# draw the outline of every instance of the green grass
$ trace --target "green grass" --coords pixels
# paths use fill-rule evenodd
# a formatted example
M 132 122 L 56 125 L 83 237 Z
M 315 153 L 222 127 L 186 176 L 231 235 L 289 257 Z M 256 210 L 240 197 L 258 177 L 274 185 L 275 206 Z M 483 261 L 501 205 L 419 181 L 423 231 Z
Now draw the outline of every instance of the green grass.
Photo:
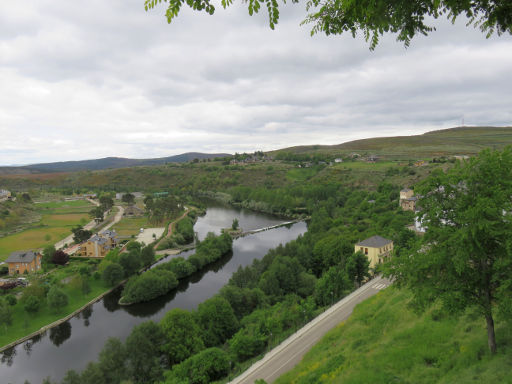
M 15 251 L 41 248 L 48 245 L 53 244 L 71 234 L 71 228 L 79 224 L 86 224 L 90 219 L 87 213 L 91 210 L 92 206 L 88 201 L 72 201 L 70 202 L 55 202 L 39 204 L 35 204 L 36 211 L 42 215 L 40 221 L 33 224 L 34 227 L 15 234 L 0 238 L 0 261 L 6 260 L 10 253 Z
M 53 311 L 44 303 L 36 314 L 29 314 L 24 310 L 23 306 L 19 301 L 13 308 L 13 321 L 11 326 L 5 327 L 0 327 L 0 346 L 6 345 L 27 335 L 36 331 L 42 327 L 47 325 L 60 319 L 80 308 L 96 297 L 105 292 L 111 288 L 106 286 L 101 279 L 97 280 L 89 278 L 91 291 L 85 296 L 78 287 L 73 287 L 73 284 L 61 284 L 63 290 L 68 296 L 69 301 L 67 306 L 57 313 Z M 67 277 L 77 275 L 73 268 L 65 267 L 52 272 L 53 279 L 59 282 Z M 82 263 L 85 261 L 74 261 L 71 263 Z
M 482 316 L 469 312 L 460 317 L 450 317 L 435 308 L 420 315 L 414 313 L 406 307 L 410 297 L 408 293 L 390 288 L 357 306 L 350 319 L 329 332 L 304 358 L 302 362 L 291 371 L 278 379 L 276 384 L 293 383 L 342 383 L 346 384 L 367 383 L 512 383 L 512 330 L 505 323 L 497 322 L 496 330 L 498 346 L 498 354 L 492 357 L 488 351 L 485 321 Z
M 290 181 L 293 181 L 302 182 L 306 181 L 318 173 L 319 171 L 318 167 L 312 167 L 310 168 L 293 168 L 287 171 L 286 176 Z
M 137 235 L 141 228 L 146 228 L 153 227 L 153 225 L 149 223 L 148 219 L 144 216 L 145 217 L 129 218 L 124 218 L 112 228 L 121 236 L 126 236 Z

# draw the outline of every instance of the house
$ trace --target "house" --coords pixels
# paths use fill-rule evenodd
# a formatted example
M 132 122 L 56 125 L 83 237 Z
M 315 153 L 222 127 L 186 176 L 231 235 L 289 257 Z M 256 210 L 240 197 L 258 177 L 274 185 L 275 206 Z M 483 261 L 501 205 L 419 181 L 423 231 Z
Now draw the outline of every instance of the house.
M 144 215 L 144 211 L 141 209 L 133 205 L 129 205 L 131 206 L 126 207 L 123 214 L 124 216 L 135 217 L 142 216 Z
M 374 163 L 378 161 L 379 161 L 379 157 L 375 155 L 370 155 L 369 157 L 368 155 L 367 162 Z
M 370 263 L 369 266 L 371 269 L 376 267 L 376 266 L 389 258 L 392 250 L 393 250 L 393 241 L 389 240 L 377 235 L 378 236 L 374 236 L 355 244 L 355 252 L 361 251 L 362 253 L 366 255 Z
M 426 165 L 426 162 L 423 160 L 419 160 L 415 162 L 414 165 L 414 166 L 418 167 Z
M 418 199 L 416 196 L 413 196 L 408 198 L 400 200 L 400 205 L 403 211 L 410 211 L 415 212 L 416 210 L 416 203 Z
M 400 191 L 400 200 L 403 200 L 411 197 L 414 196 L 414 192 L 413 190 L 408 188 L 405 188 Z
M 117 245 L 117 232 L 108 230 L 100 234 L 96 234 L 88 240 L 80 245 L 76 253 L 77 256 L 86 257 L 101 258 L 105 257 L 108 252 Z
M 405 211 L 410 211 L 415 212 L 417 207 L 416 208 L 416 203 L 418 199 L 415 195 L 414 197 L 414 191 L 408 188 L 407 188 L 400 190 L 400 199 L 399 204 L 401 208 Z
M 18 251 L 11 253 L 11 254 L 6 261 L 8 265 L 9 271 L 9 275 L 11 275 L 36 272 L 41 269 L 41 265 L 42 255 L 37 251 L 31 251 Z
M 335 158 L 334 161 L 336 163 L 342 163 L 343 161 L 343 159 L 341 158 Z
M 140 198 L 144 197 L 143 193 L 141 192 L 130 192 L 134 197 L 135 198 Z M 126 193 L 116 193 L 115 198 L 117 200 L 122 200 L 122 199 L 125 194 Z
M 453 156 L 455 160 L 466 160 L 470 158 L 470 156 L 466 155 L 456 155 L 454 156 Z
M 11 199 L 11 192 L 7 190 L 0 189 L 0 201 L 9 200 Z

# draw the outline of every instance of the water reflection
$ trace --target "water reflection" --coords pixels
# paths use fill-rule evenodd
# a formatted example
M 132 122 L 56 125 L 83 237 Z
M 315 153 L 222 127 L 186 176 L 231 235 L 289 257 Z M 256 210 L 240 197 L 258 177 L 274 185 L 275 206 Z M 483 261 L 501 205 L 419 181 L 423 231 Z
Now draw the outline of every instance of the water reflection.
M 67 321 L 55 327 L 54 327 L 49 330 L 49 338 L 54 345 L 58 347 L 59 346 L 65 342 L 63 341 L 65 341 L 71 337 L 71 324 Z
M 2 383 L 22 384 L 27 380 L 33 384 L 41 383 L 42 378 L 49 376 L 54 380 L 61 380 L 67 370 L 72 369 L 79 371 L 84 369 L 88 362 L 96 360 L 106 340 L 110 337 L 117 337 L 124 341 L 135 325 L 147 320 L 159 321 L 169 309 L 178 308 L 193 310 L 200 303 L 217 293 L 222 286 L 227 283 L 232 274 L 239 267 L 251 264 L 254 259 L 263 257 L 269 249 L 296 238 L 306 231 L 306 225 L 301 222 L 288 228 L 282 228 L 260 233 L 235 240 L 233 244 L 233 253 L 212 264 L 205 270 L 181 282 L 177 289 L 170 293 L 147 303 L 126 307 L 118 305 L 121 289 L 115 290 L 96 303 L 90 306 L 79 315 L 62 324 L 52 332 L 47 332 L 23 344 L 4 352 L 1 356 L 0 374 Z M 189 251 L 179 256 L 187 257 L 194 252 Z

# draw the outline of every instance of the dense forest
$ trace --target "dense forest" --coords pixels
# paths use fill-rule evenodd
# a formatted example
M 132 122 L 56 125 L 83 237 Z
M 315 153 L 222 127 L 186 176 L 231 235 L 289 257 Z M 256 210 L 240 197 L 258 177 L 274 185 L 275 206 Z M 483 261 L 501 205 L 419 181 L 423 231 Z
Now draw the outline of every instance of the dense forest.
M 169 311 L 159 323 L 147 322 L 135 327 L 125 343 L 115 339 L 109 340 L 102 351 L 97 362 L 90 363 L 83 372 L 69 371 L 61 384 L 91 383 L 151 383 L 161 381 L 167 383 L 207 383 L 243 370 L 248 361 L 285 338 L 324 309 L 356 288 L 369 273 L 367 259 L 354 252 L 353 244 L 359 240 L 376 234 L 392 238 L 398 251 L 415 240 L 415 234 L 404 227 L 412 222 L 412 213 L 400 210 L 398 204 L 399 187 L 384 182 L 372 191 L 347 187 L 335 182 L 318 185 L 296 185 L 278 189 L 278 193 L 267 193 L 264 187 L 251 189 L 238 187 L 222 192 L 235 202 L 258 201 L 274 213 L 304 207 L 310 216 L 307 233 L 295 240 L 272 250 L 260 260 L 255 260 L 252 265 L 239 269 L 217 295 L 205 301 L 194 312 L 177 309 Z M 229 248 L 211 252 L 210 236 L 199 244 L 197 252 L 186 260 L 179 258 L 137 278 L 150 281 L 141 284 L 155 285 L 156 281 L 172 282 L 206 265 Z M 124 290 L 130 301 L 150 299 L 137 296 L 136 283 L 129 283 Z M 125 270 L 131 264 L 125 260 Z

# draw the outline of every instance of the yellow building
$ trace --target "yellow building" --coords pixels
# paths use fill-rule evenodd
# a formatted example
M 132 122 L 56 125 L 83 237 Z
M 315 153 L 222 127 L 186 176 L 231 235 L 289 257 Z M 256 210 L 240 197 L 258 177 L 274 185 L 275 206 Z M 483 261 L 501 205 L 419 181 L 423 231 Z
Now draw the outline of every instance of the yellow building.
M 380 236 L 374 236 L 355 244 L 355 252 L 361 251 L 365 255 L 366 255 L 370 263 L 369 265 L 370 269 L 374 268 L 379 264 L 387 260 L 390 256 L 391 252 L 393 249 L 393 241 L 384 238 Z
M 400 200 L 403 200 L 414 196 L 414 192 L 413 190 L 408 188 L 405 188 L 400 191 Z
M 108 252 L 117 245 L 117 233 L 114 231 L 110 231 L 108 230 L 100 234 L 97 234 L 93 236 L 88 240 L 80 245 L 77 251 L 77 256 L 88 257 L 101 258 L 105 257 Z

